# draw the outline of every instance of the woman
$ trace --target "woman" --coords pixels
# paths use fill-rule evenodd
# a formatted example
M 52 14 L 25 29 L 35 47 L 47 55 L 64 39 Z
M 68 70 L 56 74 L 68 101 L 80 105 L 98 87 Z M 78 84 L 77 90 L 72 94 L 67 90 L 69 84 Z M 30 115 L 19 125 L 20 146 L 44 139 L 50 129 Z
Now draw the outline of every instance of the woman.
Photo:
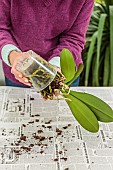
M 63 48 L 67 48 L 72 52 L 77 66 L 82 62 L 81 53 L 84 47 L 85 40 L 85 36 L 88 25 L 93 7 L 94 0 L 44 0 L 1 0 L 0 3 L 0 48 L 1 58 L 3 62 L 3 68 L 6 79 L 6 85 L 19 86 L 32 86 L 26 77 L 25 77 L 19 72 L 15 68 L 20 56 L 26 51 L 31 50 L 35 51 L 39 55 L 51 63 L 55 65 L 60 66 L 60 62 L 59 57 L 60 53 Z

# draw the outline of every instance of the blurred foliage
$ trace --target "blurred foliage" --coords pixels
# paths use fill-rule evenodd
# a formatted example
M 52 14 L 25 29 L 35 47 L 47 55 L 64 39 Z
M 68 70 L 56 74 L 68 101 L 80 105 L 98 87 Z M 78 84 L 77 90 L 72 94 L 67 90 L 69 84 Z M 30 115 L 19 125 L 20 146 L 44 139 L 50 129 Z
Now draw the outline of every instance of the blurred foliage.
M 100 3 L 104 2 L 102 1 L 104 0 L 95 0 L 95 2 Z
M 101 3 L 95 3 L 94 9 L 92 13 L 91 19 L 89 24 L 86 36 L 86 41 L 85 48 L 82 55 L 83 56 L 84 66 L 84 70 L 81 76 L 80 85 L 91 86 L 113 86 L 113 0 L 106 0 Z

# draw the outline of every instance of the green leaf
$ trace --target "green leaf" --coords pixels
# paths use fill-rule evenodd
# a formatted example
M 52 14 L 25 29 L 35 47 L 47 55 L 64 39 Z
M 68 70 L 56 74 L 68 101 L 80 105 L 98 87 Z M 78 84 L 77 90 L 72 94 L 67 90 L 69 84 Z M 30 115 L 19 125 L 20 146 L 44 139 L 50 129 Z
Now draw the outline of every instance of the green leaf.
M 109 6 L 109 10 L 110 24 L 110 73 L 109 86 L 113 86 L 113 6 Z
M 69 87 L 77 78 L 78 78 L 81 73 L 83 69 L 83 64 L 79 64 L 78 69 L 75 74 L 72 80 L 66 83 Z
M 110 58 L 110 47 L 108 47 L 110 46 L 106 47 L 105 57 L 104 62 L 104 67 L 103 80 L 103 86 L 108 86 L 109 80 L 109 72 Z
M 106 7 L 109 11 L 109 6 L 112 5 L 113 5 L 113 0 L 104 0 L 106 5 Z
M 98 121 L 103 122 L 107 122 L 105 123 L 112 122 L 113 122 L 113 118 L 112 120 L 110 116 L 109 118 L 109 115 L 105 114 L 102 112 L 93 107 L 87 105 L 92 111 L 95 115 Z
M 60 54 L 60 65 L 62 74 L 64 75 L 66 79 L 65 82 L 66 83 L 72 80 L 75 74 L 76 70 L 76 66 L 74 60 L 74 58 L 72 54 L 68 49 L 64 48 Z
M 75 97 L 69 94 L 68 96 L 68 98 L 72 101 L 66 101 L 70 108 L 70 109 L 72 112 L 77 121 L 78 121 L 83 128 L 89 131 L 94 133 L 97 132 L 98 132 L 99 126 L 98 122 L 96 117 L 90 109 L 82 102 Z M 67 96 L 64 95 L 64 97 L 67 97 Z
M 101 51 L 102 37 L 103 32 L 106 19 L 107 15 L 108 14 L 101 14 L 99 22 L 98 32 L 97 45 L 97 55 L 95 69 L 95 74 L 94 78 L 95 82 L 95 86 L 99 86 L 99 71 L 100 61 L 99 63 L 100 59 L 100 55 L 101 55 L 100 51 Z
M 85 86 L 89 85 L 88 84 L 88 81 L 90 72 L 90 68 L 92 59 L 95 46 L 96 40 L 97 40 L 98 32 L 95 32 L 92 37 L 92 41 L 91 41 L 87 56 L 86 66 L 85 77 Z
M 77 98 L 81 101 L 85 103 L 86 105 L 90 107 L 90 110 L 91 108 L 93 112 L 95 109 L 95 114 L 99 119 L 99 121 L 109 122 L 113 122 L 113 111 L 111 107 L 106 103 L 99 98 L 93 95 L 86 93 L 80 92 L 70 91 L 70 94 Z
M 98 4 L 100 3 L 96 3 L 94 9 L 95 13 L 97 11 L 100 13 L 106 13 L 106 9 L 104 3 Z

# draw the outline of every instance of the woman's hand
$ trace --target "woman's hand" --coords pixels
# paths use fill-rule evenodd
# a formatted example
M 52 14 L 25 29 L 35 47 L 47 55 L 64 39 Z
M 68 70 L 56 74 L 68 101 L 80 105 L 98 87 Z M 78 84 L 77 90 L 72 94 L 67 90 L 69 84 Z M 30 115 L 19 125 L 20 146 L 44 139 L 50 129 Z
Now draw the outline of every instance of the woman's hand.
M 11 73 L 15 76 L 15 80 L 16 79 L 20 82 L 26 85 L 31 86 L 31 83 L 30 83 L 28 78 L 26 77 L 20 72 L 16 69 L 17 64 L 22 61 L 26 59 L 28 56 L 25 52 L 21 52 L 13 51 L 9 54 L 9 61 L 12 67 L 11 69 Z

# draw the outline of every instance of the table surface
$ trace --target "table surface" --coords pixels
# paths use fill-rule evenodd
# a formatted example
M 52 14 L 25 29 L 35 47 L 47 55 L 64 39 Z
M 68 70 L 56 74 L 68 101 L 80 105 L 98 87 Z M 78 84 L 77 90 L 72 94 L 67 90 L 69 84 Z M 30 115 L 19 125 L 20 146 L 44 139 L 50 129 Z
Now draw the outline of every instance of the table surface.
M 0 87 L 0 153 L 0 170 L 66 170 L 113 170 L 113 123 L 100 123 L 100 127 L 99 132 L 95 133 L 91 133 L 83 129 L 75 119 L 72 114 L 68 106 L 64 100 L 57 101 L 55 100 L 51 101 L 49 100 L 45 101 L 41 98 L 40 94 L 36 93 L 33 89 L 15 88 L 9 87 Z M 113 87 L 77 87 L 72 89 L 74 90 L 86 92 L 90 93 L 99 97 L 106 102 L 113 108 Z

